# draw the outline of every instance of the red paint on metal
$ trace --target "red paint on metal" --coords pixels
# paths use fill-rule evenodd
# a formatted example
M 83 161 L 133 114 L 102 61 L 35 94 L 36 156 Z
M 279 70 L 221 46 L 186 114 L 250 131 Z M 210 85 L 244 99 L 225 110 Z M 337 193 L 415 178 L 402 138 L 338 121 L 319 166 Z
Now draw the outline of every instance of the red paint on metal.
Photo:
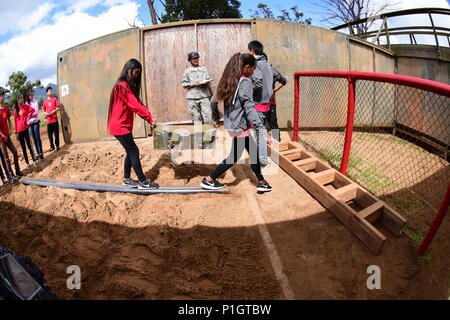
M 299 120 L 299 76 L 294 76 L 294 120 L 293 141 L 298 141 Z
M 348 89 L 348 100 L 347 115 L 347 119 L 345 135 L 345 140 L 342 159 L 341 162 L 340 172 L 346 176 L 350 156 L 353 130 L 354 124 L 355 102 L 355 91 L 356 84 L 353 79 L 349 78 Z
M 450 202 L 450 185 L 449 183 L 447 190 L 447 191 L 441 204 L 440 209 L 433 223 L 427 233 L 418 250 L 418 254 L 421 256 L 423 255 L 432 241 L 440 226 L 448 210 Z

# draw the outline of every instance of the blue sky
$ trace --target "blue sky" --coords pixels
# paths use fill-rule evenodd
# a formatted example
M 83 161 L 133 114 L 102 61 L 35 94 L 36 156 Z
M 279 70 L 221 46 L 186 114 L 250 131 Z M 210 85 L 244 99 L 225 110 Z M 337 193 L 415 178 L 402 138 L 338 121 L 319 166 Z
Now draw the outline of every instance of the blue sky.
M 103 35 L 129 28 L 129 24 L 137 17 L 136 22 L 138 26 L 150 25 L 151 21 L 146 0 L 1 0 L 2 7 L 0 13 L 0 86 L 5 86 L 8 78 L 11 73 L 19 70 L 29 74 L 30 81 L 40 79 L 45 85 L 51 82 L 56 83 L 56 59 L 57 53 L 78 44 Z M 277 16 L 282 9 L 288 9 L 296 5 L 306 16 L 313 19 L 313 24 L 325 27 L 330 27 L 321 21 L 322 17 L 314 12 L 321 10 L 313 5 L 314 0 L 266 0 L 258 1 L 242 0 L 240 8 L 244 18 L 251 18 L 250 10 L 255 10 L 259 2 L 267 3 Z M 439 7 L 450 8 L 448 0 L 392 0 L 399 3 L 398 9 L 404 9 L 422 7 Z M 404 18 L 402 25 L 415 25 L 428 22 L 425 16 L 422 20 L 415 18 Z M 442 26 L 450 27 L 449 18 L 437 23 Z M 162 13 L 162 5 L 156 0 L 158 13 Z M 386 0 L 372 0 L 377 2 Z

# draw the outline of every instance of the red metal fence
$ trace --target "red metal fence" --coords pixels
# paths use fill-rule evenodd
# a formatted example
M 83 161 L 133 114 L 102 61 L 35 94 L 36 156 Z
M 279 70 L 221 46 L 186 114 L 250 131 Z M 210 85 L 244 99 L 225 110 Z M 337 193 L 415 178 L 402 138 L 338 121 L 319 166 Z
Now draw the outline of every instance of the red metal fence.
M 435 230 L 448 209 L 443 209 L 443 200 L 450 182 L 449 148 L 450 142 L 450 86 L 432 81 L 399 75 L 358 72 L 336 72 L 321 71 L 317 72 L 295 72 L 295 95 L 293 140 L 301 142 L 308 150 L 315 153 L 378 197 L 394 206 L 407 217 L 412 227 L 418 231 L 432 225 Z M 423 254 L 426 248 L 425 241 L 419 253 Z M 430 243 L 430 235 L 425 239 Z

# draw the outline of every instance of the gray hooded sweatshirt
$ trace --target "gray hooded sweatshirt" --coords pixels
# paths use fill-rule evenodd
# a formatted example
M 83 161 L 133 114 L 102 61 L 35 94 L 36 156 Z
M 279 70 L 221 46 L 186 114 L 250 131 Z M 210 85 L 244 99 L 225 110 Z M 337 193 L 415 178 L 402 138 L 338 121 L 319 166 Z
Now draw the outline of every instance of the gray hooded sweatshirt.
M 272 69 L 273 69 L 264 56 L 260 55 L 255 57 L 257 61 L 257 66 L 251 78 L 254 88 L 253 95 L 253 99 L 256 104 L 266 104 L 270 103 L 270 100 L 273 93 L 273 85 L 274 75 Z
M 262 131 L 266 130 L 263 123 L 257 113 L 254 107 L 255 103 L 253 101 L 253 86 L 250 78 L 242 77 L 239 83 L 235 97 L 234 103 L 226 104 L 224 110 L 224 126 L 226 130 L 230 132 L 231 135 L 235 136 L 239 135 L 244 131 L 250 129 L 250 123 L 253 123 L 254 128 Z M 214 96 L 211 102 L 211 106 L 215 121 L 218 121 L 218 104 Z

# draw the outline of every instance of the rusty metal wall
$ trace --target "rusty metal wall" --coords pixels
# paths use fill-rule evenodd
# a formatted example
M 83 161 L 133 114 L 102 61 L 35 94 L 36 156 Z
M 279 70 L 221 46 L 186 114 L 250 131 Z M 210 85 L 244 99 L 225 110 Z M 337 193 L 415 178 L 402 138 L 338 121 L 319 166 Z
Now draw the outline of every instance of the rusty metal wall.
M 266 53 L 269 57 L 269 61 L 282 73 L 288 77 L 288 85 L 277 94 L 277 109 L 279 124 L 281 128 L 288 128 L 292 126 L 293 108 L 293 72 L 298 71 L 318 71 L 322 70 L 337 71 L 344 71 L 348 70 L 378 72 L 395 73 L 395 58 L 386 50 L 372 45 L 366 42 L 350 39 L 347 35 L 322 28 L 294 23 L 263 19 L 256 21 L 255 38 L 259 40 L 264 44 Z M 302 97 L 302 99 L 310 99 L 317 103 L 305 104 L 312 106 L 307 110 L 302 110 L 306 114 L 326 109 L 330 104 L 336 107 L 336 115 L 345 112 L 346 101 L 347 97 L 323 82 L 323 88 L 317 88 L 321 83 L 314 83 L 314 90 L 323 93 L 323 99 L 318 99 L 314 97 Z M 323 119 L 328 125 L 332 124 L 338 126 L 342 125 L 342 118 L 333 119 Z M 374 122 L 373 117 L 356 120 L 362 124 Z M 374 108 L 373 105 L 364 105 L 360 108 Z
M 186 90 L 181 87 L 182 76 L 185 69 L 190 66 L 186 56 L 191 51 L 198 51 L 201 57 L 200 64 L 207 67 L 210 76 L 214 79 L 212 86 L 214 92 L 229 57 L 234 53 L 245 50 L 251 38 L 251 23 L 225 23 L 217 24 L 213 23 L 203 24 L 192 24 L 173 27 L 144 30 L 145 70 L 148 105 L 155 114 L 158 122 L 187 121 L 192 120 L 192 116 L 187 112 L 186 95 Z
M 110 138 L 106 132 L 107 106 L 110 91 L 125 61 L 132 57 L 139 57 L 144 64 L 143 99 L 157 118 L 157 122 L 192 120 L 186 109 L 186 93 L 180 84 L 183 71 L 189 66 L 186 54 L 194 49 L 201 53 L 201 64 L 206 66 L 215 80 L 212 84 L 215 90 L 228 58 L 237 51 L 246 52 L 248 41 L 258 39 L 263 43 L 270 63 L 288 78 L 288 85 L 277 94 L 278 116 L 280 128 L 290 128 L 293 121 L 293 75 L 294 71 L 313 70 L 351 70 L 388 73 L 397 73 L 394 54 L 388 50 L 328 29 L 295 23 L 262 19 L 253 20 L 224 19 L 181 22 L 127 30 L 100 38 L 67 50 L 58 55 L 58 86 L 69 84 L 70 95 L 60 98 L 66 109 L 64 116 L 64 133 L 73 141 L 90 141 Z M 382 97 L 377 95 L 377 91 L 366 87 L 365 91 L 356 93 L 374 96 L 372 100 L 366 99 L 356 108 L 366 111 L 358 113 L 356 123 L 363 125 L 384 125 L 392 122 L 394 115 L 394 93 L 386 95 L 385 89 Z M 347 98 L 330 85 L 314 89 L 322 98 L 304 96 L 303 99 L 315 99 L 310 110 L 302 110 L 307 113 L 320 112 L 334 106 L 336 115 L 344 112 Z M 398 73 L 427 78 L 443 82 L 441 77 L 448 77 L 448 64 L 439 67 L 436 61 L 420 60 L 421 66 L 410 65 L 408 70 L 404 61 L 416 61 L 410 58 L 398 58 Z M 137 117 L 134 132 L 136 137 L 146 136 L 144 122 Z M 341 120 L 328 118 L 322 120 L 329 125 L 342 125 Z
M 63 131 L 66 141 L 79 142 L 111 139 L 107 131 L 107 121 L 110 93 L 113 86 L 125 62 L 131 58 L 140 58 L 140 29 L 133 28 L 99 38 L 66 50 L 58 54 L 58 83 L 60 100 L 64 107 L 63 126 Z M 144 121 L 136 117 L 133 134 L 137 137 L 145 137 Z M 68 87 L 69 94 L 64 96 L 62 92 L 62 86 Z

